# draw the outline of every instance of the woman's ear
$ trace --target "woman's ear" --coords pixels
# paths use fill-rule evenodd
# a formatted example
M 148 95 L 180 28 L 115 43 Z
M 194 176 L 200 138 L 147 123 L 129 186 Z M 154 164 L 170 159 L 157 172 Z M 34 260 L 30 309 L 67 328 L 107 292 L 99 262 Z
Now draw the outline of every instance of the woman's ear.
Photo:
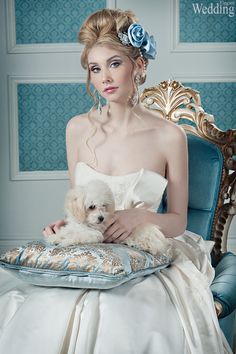
M 83 223 L 85 221 L 86 217 L 86 212 L 84 202 L 84 195 L 83 193 L 79 195 L 74 202 L 73 209 L 73 213 L 75 217 L 79 222 Z
M 146 78 L 146 69 L 147 63 L 144 59 L 144 58 L 140 56 L 136 59 L 134 73 L 134 80 L 137 86 L 141 85 L 145 82 Z
M 144 59 L 140 56 L 136 59 L 136 70 L 137 72 L 135 73 L 139 74 L 143 74 L 142 73 L 145 69 L 145 63 Z

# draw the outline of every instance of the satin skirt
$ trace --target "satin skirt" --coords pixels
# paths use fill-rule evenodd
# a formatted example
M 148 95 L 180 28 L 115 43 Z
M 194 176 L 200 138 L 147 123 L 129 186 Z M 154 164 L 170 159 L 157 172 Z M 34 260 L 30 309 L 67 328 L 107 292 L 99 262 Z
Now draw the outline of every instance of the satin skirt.
M 219 326 L 214 307 L 212 295 L 209 287 L 214 277 L 214 270 L 210 263 L 210 253 L 213 243 L 209 241 L 203 241 L 201 237 L 187 231 L 185 234 L 172 239 L 176 252 L 175 259 L 172 266 L 148 276 L 137 278 L 110 290 L 94 290 L 42 287 L 29 285 L 15 278 L 4 270 L 0 270 L 0 354 L 102 354 L 155 354 L 159 353 L 172 354 L 223 354 L 232 352 Z

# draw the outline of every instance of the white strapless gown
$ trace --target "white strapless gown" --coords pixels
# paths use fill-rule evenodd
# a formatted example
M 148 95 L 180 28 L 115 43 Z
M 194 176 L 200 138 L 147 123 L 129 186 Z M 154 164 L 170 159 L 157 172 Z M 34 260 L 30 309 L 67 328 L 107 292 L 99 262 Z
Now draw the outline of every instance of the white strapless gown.
M 209 253 L 213 243 L 204 241 L 200 236 L 187 232 L 173 239 L 173 243 L 182 251 L 172 266 L 149 276 L 138 278 L 110 290 L 93 290 L 37 287 L 28 285 L 1 270 L 0 279 L 0 354 L 154 354 L 215 354 L 232 353 L 219 327 L 209 286 L 214 276 L 214 271 L 210 264 Z M 101 179 L 109 184 L 114 193 L 118 209 L 124 209 L 128 200 L 143 201 L 151 208 L 157 209 L 168 180 L 154 172 L 142 169 L 137 172 L 122 176 L 111 176 L 100 173 L 80 161 L 76 169 L 76 184 L 84 184 L 93 179 Z

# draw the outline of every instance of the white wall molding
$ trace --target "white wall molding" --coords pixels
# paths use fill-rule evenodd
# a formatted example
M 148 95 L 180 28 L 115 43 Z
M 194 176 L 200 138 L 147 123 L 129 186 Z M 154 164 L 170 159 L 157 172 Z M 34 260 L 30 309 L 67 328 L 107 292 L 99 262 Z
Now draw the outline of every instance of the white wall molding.
M 63 76 L 43 74 L 39 76 L 14 76 L 10 75 L 8 76 L 9 104 L 9 121 L 10 143 L 10 178 L 12 181 L 35 180 L 64 180 L 68 179 L 68 171 L 20 171 L 19 166 L 19 138 L 18 133 L 19 129 L 18 124 L 18 111 L 17 88 L 18 83 L 42 83 L 46 84 L 51 83 L 86 83 L 86 78 L 83 76 L 71 76 L 67 75 Z
M 182 82 L 203 82 L 201 83 L 210 82 L 236 82 L 236 73 L 234 72 L 230 73 L 226 73 L 228 74 L 222 73 L 216 73 L 196 75 L 196 73 L 182 74 L 176 74 L 173 79 Z
M 81 53 L 83 48 L 82 44 L 76 43 L 61 43 L 39 44 L 16 44 L 16 29 L 15 6 L 15 0 L 6 0 L 6 8 L 7 30 L 7 50 L 9 54 L 37 53 L 55 53 L 76 52 Z M 116 0 L 106 0 L 107 8 L 116 8 Z
M 171 22 L 170 20 L 171 25 L 170 34 L 171 32 L 170 40 L 171 52 L 177 53 L 192 52 L 198 52 L 196 53 L 203 52 L 209 53 L 216 52 L 236 52 L 236 42 L 226 42 L 222 43 L 218 42 L 195 42 L 189 43 L 185 42 L 180 42 L 179 33 L 180 35 L 179 12 L 179 6 L 180 8 L 179 0 L 172 0 L 171 3 Z

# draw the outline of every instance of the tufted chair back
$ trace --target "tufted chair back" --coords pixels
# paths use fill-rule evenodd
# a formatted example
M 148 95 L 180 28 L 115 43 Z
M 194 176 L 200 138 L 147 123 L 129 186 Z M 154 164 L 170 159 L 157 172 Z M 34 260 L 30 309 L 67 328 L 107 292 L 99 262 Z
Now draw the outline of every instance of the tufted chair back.
M 215 144 L 196 136 L 188 134 L 189 170 L 189 192 L 188 215 L 188 220 L 187 229 L 193 232 L 200 234 L 204 239 L 209 240 L 211 239 L 213 226 L 221 184 L 222 173 L 224 161 L 221 151 Z

